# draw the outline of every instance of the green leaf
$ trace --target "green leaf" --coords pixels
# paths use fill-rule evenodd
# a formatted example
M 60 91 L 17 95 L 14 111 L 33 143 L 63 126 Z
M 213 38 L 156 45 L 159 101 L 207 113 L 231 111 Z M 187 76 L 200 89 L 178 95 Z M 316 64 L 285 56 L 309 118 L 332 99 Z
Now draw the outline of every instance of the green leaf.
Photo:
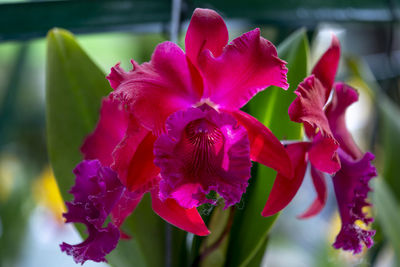
M 223 210 L 224 204 L 220 203 L 219 205 L 215 207 L 212 213 L 208 227 L 212 234 L 206 237 L 205 238 L 200 249 L 201 254 L 205 255 L 201 262 L 200 267 L 219 267 L 223 266 L 226 260 L 226 253 L 228 246 L 229 237 L 228 233 L 230 225 L 233 219 L 234 211 L 232 208 L 228 210 Z
M 266 202 L 274 181 L 276 175 L 275 171 L 258 164 L 258 168 L 253 168 L 253 174 L 250 183 L 244 198 L 244 207 L 237 211 L 234 224 L 231 233 L 226 266 L 258 266 L 261 262 L 264 249 L 265 250 L 268 234 L 277 217 L 277 215 L 266 218 L 261 216 L 261 212 Z M 278 56 L 288 62 L 288 81 L 291 87 L 286 91 L 276 87 L 271 87 L 257 95 L 249 104 L 250 113 L 270 128 L 275 135 L 280 139 L 301 139 L 301 125 L 291 122 L 288 115 L 288 108 L 290 104 L 296 96 L 293 92 L 301 81 L 307 76 L 308 66 L 309 48 L 308 41 L 305 30 L 301 29 L 290 36 L 278 47 Z M 255 176 L 254 173 L 255 169 L 258 169 Z
M 386 237 L 390 242 L 394 250 L 394 254 L 396 257 L 397 263 L 400 263 L 400 230 L 399 226 L 400 220 L 399 206 L 397 201 L 391 190 L 389 189 L 384 180 L 378 178 L 373 180 L 374 193 L 372 194 L 374 206 L 374 210 L 376 214 L 376 218 L 381 225 L 381 229 Z
M 46 78 L 46 109 L 47 139 L 50 161 L 62 195 L 65 200 L 69 200 L 73 197 L 67 193 L 74 183 L 75 178 L 72 171 L 76 164 L 81 160 L 80 147 L 84 139 L 94 128 L 98 119 L 100 106 L 102 97 L 108 94 L 111 90 L 103 72 L 99 69 L 79 46 L 71 33 L 61 29 L 52 29 L 47 36 L 47 55 Z

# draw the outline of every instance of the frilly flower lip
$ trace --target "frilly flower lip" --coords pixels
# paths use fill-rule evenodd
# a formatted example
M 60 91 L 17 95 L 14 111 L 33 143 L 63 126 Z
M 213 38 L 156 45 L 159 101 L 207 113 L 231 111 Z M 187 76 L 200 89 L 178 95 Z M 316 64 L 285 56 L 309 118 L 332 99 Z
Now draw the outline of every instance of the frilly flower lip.
M 292 163 L 295 169 L 295 177 L 289 178 L 278 174 L 262 215 L 269 216 L 278 212 L 288 205 L 297 192 L 304 178 L 307 161 L 311 166 L 311 176 L 317 195 L 313 203 L 299 218 L 309 218 L 319 213 L 325 205 L 327 197 L 327 189 L 323 172 L 332 174 L 336 197 L 342 222 L 341 230 L 332 246 L 357 253 L 361 252 L 363 243 L 369 248 L 373 243 L 372 237 L 376 231 L 361 228 L 357 225 L 357 221 L 361 221 L 367 226 L 373 219 L 367 217 L 363 210 L 365 206 L 370 206 L 366 199 L 368 194 L 371 190 L 368 184 L 371 179 L 376 176 L 376 169 L 370 164 L 374 157 L 372 153 L 362 153 L 354 141 L 346 126 L 345 119 L 345 114 L 347 107 L 358 100 L 358 92 L 344 83 L 333 83 L 340 57 L 340 47 L 338 39 L 333 35 L 331 45 L 317 63 L 313 70 L 312 75 L 308 77 L 300 84 L 295 92 L 298 96 L 289 107 L 289 115 L 292 121 L 303 123 L 306 134 L 310 141 L 294 143 L 289 144 L 286 148 L 291 156 Z M 331 102 L 327 102 L 333 86 L 333 96 Z
M 85 224 L 88 232 L 88 238 L 82 243 L 75 245 L 64 243 L 60 244 L 61 250 L 74 257 L 75 262 L 83 264 L 86 260 L 92 260 L 98 262 L 107 260 L 103 257 L 112 251 L 117 245 L 120 235 L 118 228 L 110 222 L 105 228 L 103 225 L 110 212 L 119 199 L 123 190 L 123 186 L 119 181 L 115 172 L 107 167 L 102 167 L 97 159 L 92 161 L 82 161 L 74 170 L 76 177 L 76 182 L 70 193 L 74 195 L 74 200 L 67 203 L 68 212 L 64 214 L 67 223 L 72 222 Z
M 237 124 L 236 120 L 230 115 L 224 112 L 219 113 L 205 103 L 204 105 L 198 108 L 191 108 L 184 111 L 179 111 L 170 116 L 167 121 L 168 134 L 161 135 L 157 140 L 154 147 L 155 164 L 160 166 L 162 179 L 160 183 L 160 197 L 163 201 L 168 198 L 175 198 L 180 205 L 186 208 L 196 207 L 202 204 L 213 202 L 205 197 L 212 190 L 216 191 L 220 196 L 224 198 L 226 207 L 239 202 L 247 186 L 251 168 L 249 142 L 245 128 Z
M 251 160 L 259 162 L 274 169 L 279 173 L 287 177 L 293 176 L 292 162 L 283 146 L 271 131 L 253 117 L 239 110 L 257 93 L 272 85 L 288 89 L 286 63 L 277 57 L 277 52 L 272 43 L 261 37 L 259 28 L 248 32 L 228 43 L 229 37 L 225 22 L 216 12 L 208 9 L 196 9 L 190 22 L 185 41 L 186 53 L 174 43 L 164 42 L 156 46 L 150 61 L 142 64 L 132 61 L 133 69 L 126 72 L 117 63 L 107 77 L 114 91 L 103 100 L 99 121 L 95 130 L 85 141 L 81 149 L 85 160 L 94 160 L 99 169 L 111 171 L 121 185 L 120 196 L 110 199 L 103 199 L 105 206 L 113 203 L 114 208 L 108 206 L 101 215 L 97 212 L 98 206 L 80 211 L 81 221 L 97 231 L 81 244 L 80 249 L 63 244 L 62 248 L 81 262 L 90 259 L 104 261 L 104 256 L 114 248 L 120 235 L 124 238 L 128 236 L 118 230 L 127 216 L 133 212 L 145 193 L 151 193 L 153 211 L 170 223 L 186 231 L 199 235 L 210 234 L 196 208 L 203 203 L 212 202 L 206 196 L 212 189 L 225 199 L 226 207 L 237 203 L 246 189 L 250 176 Z M 112 238 L 106 247 L 98 233 L 106 230 L 99 226 L 110 212 L 113 224 L 109 225 Z M 78 178 L 74 191 L 83 190 L 81 194 L 88 203 L 92 201 L 91 193 L 80 188 L 82 182 L 93 178 Z M 88 247 L 94 251 L 87 254 Z M 83 161 L 82 167 L 90 163 Z M 68 220 L 78 222 L 79 218 Z

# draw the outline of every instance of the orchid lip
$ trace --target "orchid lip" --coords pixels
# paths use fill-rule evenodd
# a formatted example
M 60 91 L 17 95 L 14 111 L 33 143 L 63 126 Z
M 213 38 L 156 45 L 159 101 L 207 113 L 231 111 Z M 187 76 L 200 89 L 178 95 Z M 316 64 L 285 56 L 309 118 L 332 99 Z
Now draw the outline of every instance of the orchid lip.
M 160 196 L 162 200 L 173 198 L 184 208 L 193 208 L 206 203 L 215 204 L 213 200 L 207 199 L 206 195 L 211 191 L 218 193 L 225 201 L 225 208 L 239 202 L 247 186 L 250 175 L 251 162 L 249 152 L 249 143 L 246 129 L 238 124 L 232 115 L 225 112 L 218 112 L 208 104 L 204 103 L 198 107 L 176 112 L 169 117 L 167 123 L 168 133 L 159 136 L 154 145 L 155 165 L 161 169 Z

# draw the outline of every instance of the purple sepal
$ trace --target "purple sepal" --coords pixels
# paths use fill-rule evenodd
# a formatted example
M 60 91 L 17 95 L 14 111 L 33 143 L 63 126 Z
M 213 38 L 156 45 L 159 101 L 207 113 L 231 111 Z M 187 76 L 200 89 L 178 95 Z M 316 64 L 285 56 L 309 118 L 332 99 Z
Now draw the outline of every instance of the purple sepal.
M 367 217 L 367 213 L 363 212 L 363 208 L 372 205 L 366 199 L 371 189 L 368 184 L 371 179 L 377 175 L 375 167 L 370 163 L 374 158 L 374 154 L 367 152 L 360 160 L 353 160 L 348 154 L 339 148 L 339 155 L 342 166 L 341 170 L 334 176 L 333 180 L 336 197 L 342 222 L 341 230 L 337 237 L 333 246 L 337 249 L 341 248 L 344 250 L 353 251 L 354 255 L 362 251 L 362 242 L 369 248 L 374 244 L 372 238 L 376 231 L 363 229 L 355 223 L 360 221 L 367 225 L 373 221 L 373 218 Z
M 74 171 L 76 178 L 75 185 L 71 188 L 70 193 L 74 195 L 74 200 L 66 203 L 69 212 L 63 214 L 67 222 L 82 223 L 87 226 L 88 238 L 81 243 L 74 246 L 63 242 L 60 246 L 61 250 L 74 257 L 75 262 L 83 264 L 86 260 L 92 260 L 96 262 L 106 261 L 105 256 L 113 250 L 116 246 L 120 237 L 119 229 L 110 222 L 105 228 L 103 225 L 115 204 L 120 199 L 123 187 L 118 178 L 116 173 L 108 167 L 103 167 L 98 160 L 85 160 L 78 164 Z

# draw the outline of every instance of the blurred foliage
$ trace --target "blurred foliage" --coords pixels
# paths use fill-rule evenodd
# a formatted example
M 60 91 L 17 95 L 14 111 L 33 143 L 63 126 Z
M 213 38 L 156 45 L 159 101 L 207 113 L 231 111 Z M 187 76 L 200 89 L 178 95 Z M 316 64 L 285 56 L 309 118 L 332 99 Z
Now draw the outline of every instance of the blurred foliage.
M 35 100 L 35 94 L 31 91 L 37 83 L 29 52 L 31 48 L 28 44 L 18 44 L 16 45 L 4 45 L 0 47 L 1 62 L 0 67 L 1 71 L 0 96 L 0 266 L 13 266 L 21 253 L 21 248 L 24 240 L 27 223 L 33 206 L 30 189 L 32 181 L 45 163 L 46 159 L 45 140 L 43 133 L 44 122 L 40 117 L 43 113 L 43 105 L 36 106 L 31 100 Z
M 13 266 L 20 255 L 26 229 L 28 219 L 33 206 L 30 195 L 29 177 L 30 173 L 25 168 L 22 162 L 13 156 L 1 153 L 0 156 L 0 236 L 0 266 Z
M 400 230 L 399 226 L 400 218 L 400 208 L 392 192 L 391 191 L 382 179 L 374 181 L 374 189 L 373 200 L 375 207 L 376 212 L 375 212 L 380 225 L 381 225 L 381 229 L 388 240 L 391 244 L 394 250 L 394 254 L 396 258 L 397 266 L 400 262 Z

